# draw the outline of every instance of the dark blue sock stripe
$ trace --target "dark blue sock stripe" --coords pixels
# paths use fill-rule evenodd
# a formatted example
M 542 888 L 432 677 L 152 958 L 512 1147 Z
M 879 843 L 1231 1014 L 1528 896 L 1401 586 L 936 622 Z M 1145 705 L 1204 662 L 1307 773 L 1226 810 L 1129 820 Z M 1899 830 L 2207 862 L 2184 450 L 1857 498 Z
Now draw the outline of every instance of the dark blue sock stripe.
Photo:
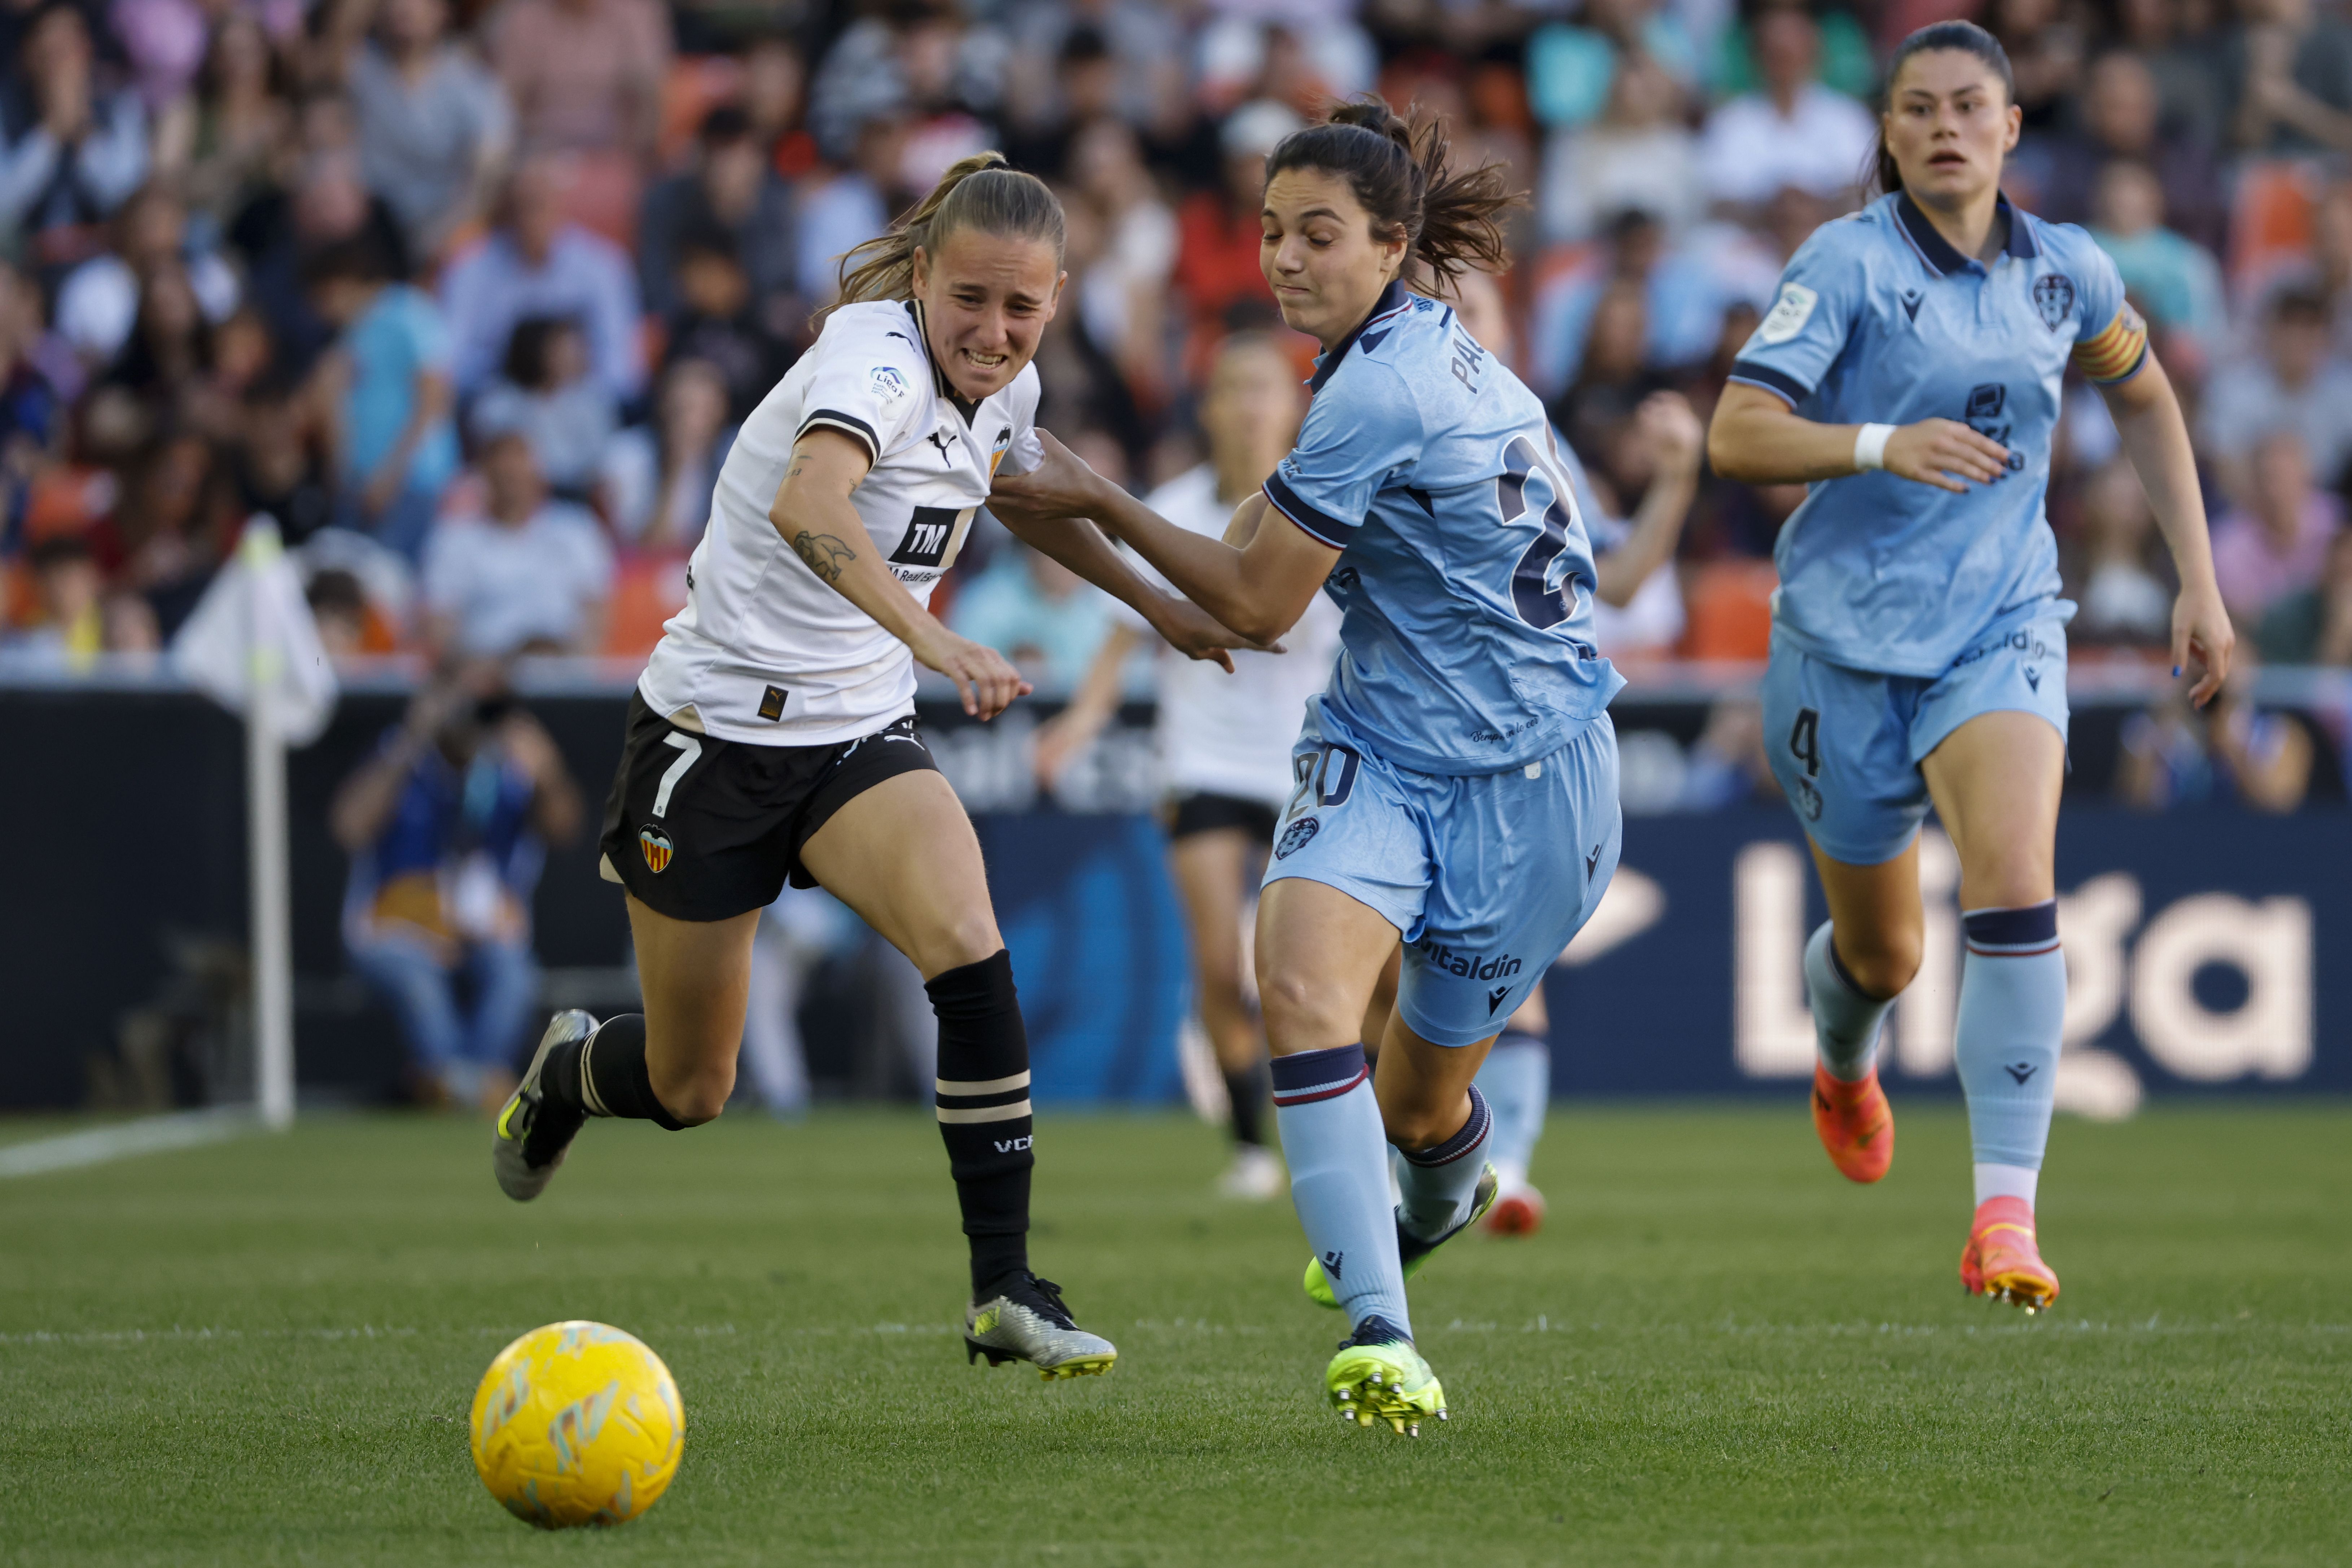
M 2022 908 L 1982 910 L 1964 914 L 1963 921 L 1969 944 L 1973 949 L 1999 953 L 2000 950 L 2047 951 L 2058 942 L 2057 907 L 2054 900 Z
M 1358 1043 L 1343 1047 L 1273 1058 L 1270 1066 L 1275 1102 L 1279 1107 L 1308 1103 L 1345 1094 L 1369 1076 L 1361 1044 Z
M 1400 1151 L 1408 1163 L 1425 1168 L 1442 1166 L 1454 1162 L 1472 1152 L 1484 1142 L 1491 1128 L 1491 1113 L 1486 1098 L 1474 1083 L 1469 1089 L 1471 1107 L 1469 1117 L 1459 1131 L 1443 1143 L 1424 1151 Z

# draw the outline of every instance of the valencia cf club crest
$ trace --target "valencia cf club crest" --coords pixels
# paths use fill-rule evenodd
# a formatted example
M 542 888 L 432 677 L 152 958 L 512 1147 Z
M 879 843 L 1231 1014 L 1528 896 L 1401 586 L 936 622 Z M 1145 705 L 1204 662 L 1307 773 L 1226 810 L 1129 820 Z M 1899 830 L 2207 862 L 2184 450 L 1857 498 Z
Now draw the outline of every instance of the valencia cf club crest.
M 2063 274 L 2053 273 L 2038 278 L 2032 285 L 2032 298 L 2045 326 L 2053 332 L 2057 331 L 2072 314 L 2075 297 L 2074 286 L 2070 278 Z
M 641 830 L 638 837 L 643 856 L 650 870 L 657 875 L 664 871 L 672 859 L 674 851 L 672 841 L 662 830 L 651 826 Z

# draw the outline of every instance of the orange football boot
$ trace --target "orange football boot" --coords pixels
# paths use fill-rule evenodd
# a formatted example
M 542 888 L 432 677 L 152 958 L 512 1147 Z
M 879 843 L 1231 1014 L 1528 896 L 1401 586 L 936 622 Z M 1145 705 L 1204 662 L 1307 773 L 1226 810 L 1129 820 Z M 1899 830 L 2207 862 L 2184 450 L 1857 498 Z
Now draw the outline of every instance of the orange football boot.
M 1836 1078 L 1817 1062 L 1811 1100 L 1814 1126 L 1823 1147 L 1841 1173 L 1857 1184 L 1876 1183 L 1888 1172 L 1894 1152 L 1895 1129 L 1891 1107 L 1874 1068 L 1865 1079 L 1851 1083 Z
M 2057 1277 L 2037 1252 L 2032 1208 L 2022 1198 L 1999 1195 L 1979 1205 L 1958 1268 L 1968 1291 L 2021 1306 L 2030 1315 L 2051 1304 L 2061 1292 Z
M 1539 1227 L 1545 1212 L 1544 1199 L 1538 1190 L 1523 1184 L 1517 1187 L 1505 1191 L 1484 1218 L 1483 1226 L 1489 1234 L 1498 1236 L 1522 1236 L 1534 1234 Z

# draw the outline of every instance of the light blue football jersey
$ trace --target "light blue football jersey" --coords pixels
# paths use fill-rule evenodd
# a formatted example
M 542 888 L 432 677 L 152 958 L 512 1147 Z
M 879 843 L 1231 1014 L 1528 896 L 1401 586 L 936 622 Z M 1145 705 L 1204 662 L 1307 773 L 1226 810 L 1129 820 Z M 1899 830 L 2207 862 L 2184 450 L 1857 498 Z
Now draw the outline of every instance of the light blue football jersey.
M 1463 330 L 1451 308 L 1392 284 L 1358 331 L 1318 360 L 1299 442 L 1264 487 L 1273 505 L 1310 535 L 1342 551 L 1325 589 L 1342 610 L 1341 653 L 1320 703 L 1342 726 L 1402 767 L 1453 776 L 1503 772 L 1557 751 L 1603 710 L 1623 682 L 1592 643 L 1593 554 L 1538 399 Z
M 2048 613 L 2061 590 L 2055 546 L 2043 510 L 2063 378 L 2071 358 L 2098 383 L 2127 380 L 2146 363 L 2146 327 L 2129 306 L 2115 265 L 2080 226 L 2043 223 L 2001 201 L 2010 228 L 2007 247 L 1990 268 L 1951 247 L 1907 196 L 1896 192 L 1815 231 L 1784 269 L 1777 300 L 1740 353 L 1730 378 L 1779 394 L 1811 421 L 1904 425 L 1936 416 L 1962 421 L 2010 448 L 2009 473 L 1958 495 L 1878 470 L 1818 482 L 1780 532 L 1776 629 L 1808 652 L 1853 668 L 1906 676 L 1936 677 L 1998 625 Z

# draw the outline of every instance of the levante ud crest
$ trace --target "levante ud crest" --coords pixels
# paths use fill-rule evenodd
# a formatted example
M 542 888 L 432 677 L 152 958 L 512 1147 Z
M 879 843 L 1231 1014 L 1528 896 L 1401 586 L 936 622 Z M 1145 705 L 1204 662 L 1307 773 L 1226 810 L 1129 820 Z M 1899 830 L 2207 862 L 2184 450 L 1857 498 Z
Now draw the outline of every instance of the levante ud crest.
M 2032 299 L 2042 318 L 2052 331 L 2057 331 L 2072 313 L 2075 294 L 2074 287 L 2070 278 L 2063 274 L 2052 273 L 2037 279 L 2032 285 Z
M 663 872 L 670 862 L 674 854 L 673 843 L 667 835 L 658 828 L 648 826 L 641 830 L 639 837 L 642 853 L 650 870 L 656 875 Z

